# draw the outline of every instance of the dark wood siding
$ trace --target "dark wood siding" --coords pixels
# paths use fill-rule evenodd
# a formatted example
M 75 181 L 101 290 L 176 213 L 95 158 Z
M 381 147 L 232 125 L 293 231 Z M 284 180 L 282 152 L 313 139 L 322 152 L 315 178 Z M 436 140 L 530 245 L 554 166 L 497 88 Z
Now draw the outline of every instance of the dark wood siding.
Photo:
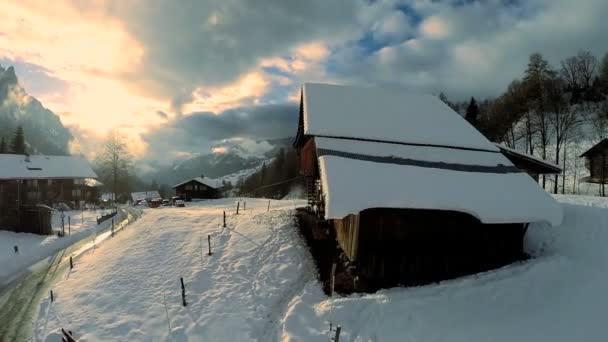
M 220 197 L 220 193 L 218 189 L 215 189 L 194 180 L 190 181 L 180 185 L 175 188 L 176 195 L 187 201 L 190 201 L 195 198 L 202 199 L 214 199 Z
M 523 257 L 523 238 L 526 229 L 524 224 L 482 224 L 475 218 L 467 214 L 449 211 L 401 209 L 380 209 L 369 209 L 345 219 L 336 221 L 335 226 L 339 243 L 351 261 L 356 261 L 360 271 L 372 286 L 375 282 L 380 287 L 392 284 L 417 285 L 475 273 L 506 265 Z M 357 246 L 354 250 L 349 246 Z

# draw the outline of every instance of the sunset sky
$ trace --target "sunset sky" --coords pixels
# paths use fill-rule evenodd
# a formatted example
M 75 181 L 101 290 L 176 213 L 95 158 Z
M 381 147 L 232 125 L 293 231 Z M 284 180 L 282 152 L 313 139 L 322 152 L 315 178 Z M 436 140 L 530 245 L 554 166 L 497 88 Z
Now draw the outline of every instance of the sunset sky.
M 130 138 L 132 150 L 139 159 L 171 162 L 174 158 L 222 149 L 223 144 L 247 144 L 253 151 L 258 147 L 252 140 L 294 136 L 295 102 L 301 82 L 308 81 L 353 84 L 398 84 L 412 89 L 436 93 L 443 90 L 452 99 L 498 95 L 513 78 L 521 75 L 531 52 L 539 51 L 555 65 L 579 49 L 587 49 L 600 58 L 608 49 L 607 0 L 498 0 L 478 1 L 456 0 L 314 0 L 302 1 L 280 0 L 253 1 L 239 0 L 196 1 L 150 0 L 109 0 L 75 1 L 3 0 L 0 4 L 0 65 L 14 65 L 22 86 L 61 118 L 72 130 L 83 152 L 90 153 L 109 130 L 117 127 Z

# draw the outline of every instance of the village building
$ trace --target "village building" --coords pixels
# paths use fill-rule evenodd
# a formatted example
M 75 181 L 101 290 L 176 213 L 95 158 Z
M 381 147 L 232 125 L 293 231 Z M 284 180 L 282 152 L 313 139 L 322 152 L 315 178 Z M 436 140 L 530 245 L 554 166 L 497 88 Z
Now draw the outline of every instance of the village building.
M 602 196 L 605 196 L 605 185 L 608 181 L 608 139 L 604 139 L 583 153 L 580 157 L 585 159 L 585 165 L 589 172 L 589 176 L 585 177 L 581 179 L 582 182 L 591 183 L 600 185 L 600 192 Z
M 0 229 L 5 229 L 43 234 L 50 233 L 50 213 L 51 207 L 64 208 L 83 208 L 85 204 L 85 179 L 98 177 L 85 158 L 76 156 L 16 155 L 18 154 L 0 154 Z
M 365 285 L 363 290 L 396 285 L 418 285 L 499 267 L 524 257 L 523 238 L 530 222 L 546 222 L 556 226 L 562 219 L 562 207 L 530 177 L 510 161 L 497 146 L 489 141 L 463 118 L 434 96 L 425 94 L 411 94 L 399 89 L 365 88 L 306 83 L 302 89 L 297 137 L 293 146 L 298 150 L 300 174 L 307 178 L 308 212 L 301 215 L 300 221 L 315 239 L 335 239 L 346 260 L 343 269 L 356 270 L 354 279 Z M 321 270 L 329 270 L 326 264 L 319 266 Z
M 500 144 L 496 144 L 502 154 L 513 163 L 515 167 L 525 172 L 538 182 L 540 175 L 553 175 L 562 173 L 562 168 L 555 164 L 532 155 L 508 147 Z
M 175 189 L 176 196 L 177 196 L 186 201 L 190 201 L 194 199 L 213 199 L 220 198 L 222 185 L 219 181 L 202 176 L 187 180 L 173 186 L 172 188 Z

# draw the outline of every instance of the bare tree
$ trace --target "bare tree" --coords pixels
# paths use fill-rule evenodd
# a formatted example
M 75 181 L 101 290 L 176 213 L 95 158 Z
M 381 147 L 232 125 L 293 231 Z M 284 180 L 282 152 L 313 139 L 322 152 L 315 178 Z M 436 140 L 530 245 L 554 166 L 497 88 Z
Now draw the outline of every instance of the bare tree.
M 581 88 L 579 83 L 580 79 L 579 74 L 579 61 L 577 56 L 572 56 L 561 61 L 560 75 L 569 87 L 574 90 Z
M 548 118 L 551 126 L 550 127 L 555 136 L 555 161 L 558 166 L 560 163 L 560 154 L 574 130 L 583 122 L 582 117 L 574 107 L 569 104 L 563 91 L 563 81 L 559 78 L 547 80 L 545 87 L 546 93 L 546 102 L 549 113 Z M 564 192 L 566 167 L 565 158 L 566 155 L 564 150 L 562 189 Z M 558 175 L 555 175 L 554 184 L 554 193 L 558 193 Z
M 577 55 L 578 64 L 577 69 L 580 84 L 584 89 L 588 89 L 591 85 L 591 82 L 595 73 L 598 63 L 596 57 L 592 55 L 590 51 L 579 51 Z
M 121 188 L 124 190 L 129 181 L 129 177 L 131 173 L 132 166 L 131 157 L 124 139 L 117 130 L 113 130 L 108 136 L 103 146 L 103 149 L 96 162 L 102 173 L 101 177 L 106 185 L 107 184 L 111 183 L 114 203 L 116 203 L 117 195 Z

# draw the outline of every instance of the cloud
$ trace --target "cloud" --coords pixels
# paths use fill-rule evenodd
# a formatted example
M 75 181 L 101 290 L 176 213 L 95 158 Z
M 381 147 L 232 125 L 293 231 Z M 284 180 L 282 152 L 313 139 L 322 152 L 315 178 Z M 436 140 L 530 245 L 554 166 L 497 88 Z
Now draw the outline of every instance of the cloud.
M 231 150 L 236 146 L 240 146 L 240 151 L 245 151 L 249 154 L 264 150 L 265 145 L 260 145 L 259 141 L 294 136 L 297 127 L 298 105 L 294 104 L 261 105 L 257 106 L 235 108 L 216 114 L 209 112 L 203 112 L 191 113 L 178 118 L 156 129 L 142 134 L 143 140 L 147 147 L 146 159 L 153 160 L 163 160 L 168 164 L 175 158 L 189 154 L 210 152 L 214 147 L 219 152 L 225 150 Z

